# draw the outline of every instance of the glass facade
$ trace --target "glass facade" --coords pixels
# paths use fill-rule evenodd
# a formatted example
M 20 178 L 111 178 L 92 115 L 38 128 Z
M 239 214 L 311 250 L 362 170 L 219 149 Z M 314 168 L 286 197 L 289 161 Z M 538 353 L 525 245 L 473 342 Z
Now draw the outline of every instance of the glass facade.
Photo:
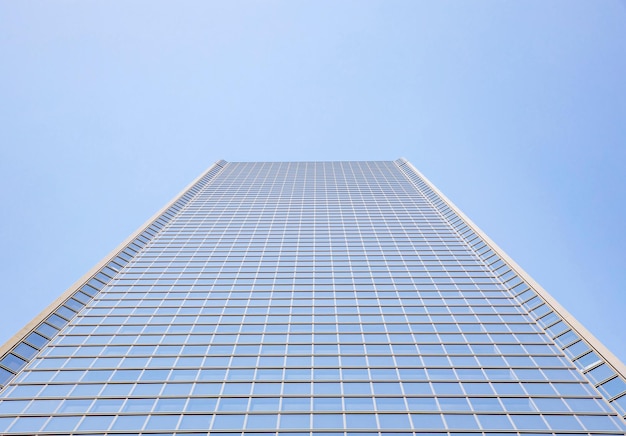
M 251 436 L 462 435 L 624 435 L 625 386 L 619 363 L 608 359 L 521 274 L 405 160 L 391 162 L 231 163 L 220 161 L 100 267 L 97 272 L 22 338 L 14 341 L 0 361 L 0 434 L 101 435 L 247 435 Z

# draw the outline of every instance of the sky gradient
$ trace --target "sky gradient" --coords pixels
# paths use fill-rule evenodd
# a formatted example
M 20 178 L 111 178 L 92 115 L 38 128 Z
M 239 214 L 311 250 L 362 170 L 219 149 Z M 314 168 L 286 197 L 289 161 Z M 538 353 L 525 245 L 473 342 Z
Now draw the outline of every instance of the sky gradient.
M 612 351 L 625 362 L 626 300 L 625 236 L 626 208 L 626 5 L 618 0 L 582 1 L 251 1 L 207 2 L 114 1 L 0 2 L 0 189 L 3 207 L 0 217 L 0 266 L 3 315 L 0 319 L 0 344 L 8 339 L 215 160 L 240 161 L 337 160 L 390 160 L 406 157 L 485 232 Z

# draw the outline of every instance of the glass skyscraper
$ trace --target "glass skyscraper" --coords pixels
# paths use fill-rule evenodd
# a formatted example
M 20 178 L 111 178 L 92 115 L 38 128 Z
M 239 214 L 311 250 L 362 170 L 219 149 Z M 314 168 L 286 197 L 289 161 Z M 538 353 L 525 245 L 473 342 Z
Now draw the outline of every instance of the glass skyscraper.
M 235 163 L 219 161 L 0 349 L 0 434 L 99 435 L 399 436 L 420 435 L 619 435 L 625 433 L 626 389 L 624 366 L 441 194 L 408 161 L 353 162 Z

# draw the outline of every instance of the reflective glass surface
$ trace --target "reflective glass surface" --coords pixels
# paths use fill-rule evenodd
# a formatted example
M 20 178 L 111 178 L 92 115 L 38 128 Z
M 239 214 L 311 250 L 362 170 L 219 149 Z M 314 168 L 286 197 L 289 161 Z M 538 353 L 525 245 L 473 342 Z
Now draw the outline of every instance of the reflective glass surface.
M 624 392 L 620 380 L 586 348 L 575 354 L 555 340 L 568 332 L 568 326 L 532 313 L 544 303 L 516 288 L 497 260 L 485 261 L 485 250 L 473 246 L 455 227 L 456 218 L 444 215 L 420 185 L 396 162 L 320 162 L 316 163 L 227 163 L 210 182 L 195 190 L 186 203 L 120 269 L 69 319 L 47 321 L 60 329 L 0 394 L 0 434 L 268 434 L 385 435 L 432 434 L 624 434 L 623 423 L 589 379 L 618 396 Z M 6 364 L 16 366 L 36 353 L 23 346 Z

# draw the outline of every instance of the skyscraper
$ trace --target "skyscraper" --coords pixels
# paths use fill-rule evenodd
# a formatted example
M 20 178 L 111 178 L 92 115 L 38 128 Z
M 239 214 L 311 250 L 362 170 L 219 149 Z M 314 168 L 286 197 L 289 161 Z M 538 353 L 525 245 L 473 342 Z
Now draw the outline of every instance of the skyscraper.
M 624 366 L 551 298 L 404 159 L 393 162 L 216 163 L 0 350 L 0 434 L 277 435 L 470 435 L 625 434 L 626 390 Z

